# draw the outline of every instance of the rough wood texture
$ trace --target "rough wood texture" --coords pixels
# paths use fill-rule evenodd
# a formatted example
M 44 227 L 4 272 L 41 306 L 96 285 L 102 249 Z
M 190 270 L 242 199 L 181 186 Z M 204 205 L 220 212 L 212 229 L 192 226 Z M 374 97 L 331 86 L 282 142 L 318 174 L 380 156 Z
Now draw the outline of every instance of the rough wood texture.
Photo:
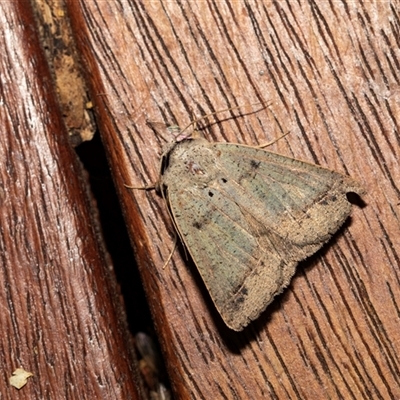
M 400 227 L 399 204 L 399 99 L 400 66 L 398 5 L 394 2 L 242 2 L 80 1 L 68 0 L 70 12 L 91 85 L 103 139 L 107 150 L 159 334 L 176 399 L 247 399 L 396 398 L 400 396 L 399 333 L 400 329 L 399 250 Z M 173 247 L 173 228 L 162 199 L 151 192 L 127 190 L 123 184 L 142 185 L 153 183 L 157 179 L 158 159 L 165 140 L 146 125 L 146 119 L 184 126 L 192 119 L 192 109 L 197 116 L 238 105 L 260 102 L 270 101 L 269 109 L 247 108 L 217 116 L 218 123 L 209 127 L 208 134 L 211 139 L 254 144 L 270 140 L 289 130 L 291 134 L 271 147 L 273 151 L 319 164 L 347 174 L 360 181 L 367 190 L 364 207 L 354 207 L 351 219 L 322 251 L 302 264 L 291 285 L 256 322 L 239 334 L 226 328 L 214 308 L 195 269 L 181 249 L 175 253 L 169 266 L 161 269 Z
M 78 145 L 83 141 L 87 141 L 92 139 L 96 129 L 94 124 L 92 112 L 88 106 L 88 94 L 79 64 L 79 58 L 73 40 L 73 36 L 70 29 L 69 19 L 65 16 L 65 4 L 63 0 L 33 0 L 32 4 L 37 22 L 38 32 L 41 44 L 45 51 L 55 85 L 57 97 L 61 108 L 64 122 L 70 136 L 70 142 L 74 145 Z
M 54 87 L 34 27 L 32 12 L 27 2 L 7 2 L 0 2 L 0 16 L 2 31 L 0 42 L 1 55 L 0 142 L 0 282 L 1 370 L 0 399 L 135 399 L 139 397 L 134 382 L 135 372 L 126 341 L 126 328 L 119 320 L 118 294 L 91 210 L 90 198 L 86 192 L 86 183 L 78 179 L 82 172 L 76 156 L 67 140 L 67 135 L 55 97 Z M 20 366 L 34 375 L 19 392 L 9 384 L 8 379 L 16 368 Z

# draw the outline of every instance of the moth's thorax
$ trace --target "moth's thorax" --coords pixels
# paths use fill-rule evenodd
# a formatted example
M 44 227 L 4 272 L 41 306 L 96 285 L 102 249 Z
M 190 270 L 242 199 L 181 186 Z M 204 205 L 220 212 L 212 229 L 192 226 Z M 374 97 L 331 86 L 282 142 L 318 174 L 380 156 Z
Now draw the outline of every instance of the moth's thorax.
M 167 165 L 162 173 L 161 182 L 164 186 L 168 187 L 177 185 L 181 187 L 186 182 L 190 185 L 207 185 L 211 180 L 215 179 L 215 175 L 217 171 L 218 158 L 219 152 L 215 150 L 212 144 L 202 137 L 197 139 L 188 139 L 175 144 L 165 156 L 167 159 Z

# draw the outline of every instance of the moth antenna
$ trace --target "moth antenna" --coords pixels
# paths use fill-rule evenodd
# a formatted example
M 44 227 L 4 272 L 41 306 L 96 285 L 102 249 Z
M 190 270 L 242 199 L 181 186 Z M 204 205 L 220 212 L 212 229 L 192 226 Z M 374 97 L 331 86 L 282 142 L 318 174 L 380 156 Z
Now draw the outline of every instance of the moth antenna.
M 180 135 L 193 125 L 195 126 L 199 123 L 198 122 L 209 117 L 220 113 L 229 111 L 242 108 L 249 106 L 254 106 L 262 104 L 265 104 L 265 103 L 261 102 L 257 102 L 259 103 L 254 103 L 245 105 L 241 105 L 232 107 L 225 109 L 219 110 L 205 115 L 198 118 L 196 118 L 189 123 L 185 128 L 180 131 Z M 271 102 L 267 102 L 266 106 L 267 108 L 270 103 Z

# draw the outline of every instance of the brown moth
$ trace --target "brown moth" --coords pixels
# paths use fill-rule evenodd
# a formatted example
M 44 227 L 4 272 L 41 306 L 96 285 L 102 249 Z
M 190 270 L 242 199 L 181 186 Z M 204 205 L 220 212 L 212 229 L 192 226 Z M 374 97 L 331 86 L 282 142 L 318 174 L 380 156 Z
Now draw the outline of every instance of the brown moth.
M 346 197 L 347 192 L 364 193 L 363 188 L 351 178 L 319 166 L 273 153 L 259 148 L 229 143 L 212 143 L 203 138 L 192 138 L 174 142 L 162 156 L 160 175 L 156 187 L 166 200 L 177 231 L 196 265 L 216 307 L 227 326 L 236 331 L 240 331 L 260 314 L 289 283 L 299 262 L 316 252 L 339 228 L 350 214 L 351 206 Z

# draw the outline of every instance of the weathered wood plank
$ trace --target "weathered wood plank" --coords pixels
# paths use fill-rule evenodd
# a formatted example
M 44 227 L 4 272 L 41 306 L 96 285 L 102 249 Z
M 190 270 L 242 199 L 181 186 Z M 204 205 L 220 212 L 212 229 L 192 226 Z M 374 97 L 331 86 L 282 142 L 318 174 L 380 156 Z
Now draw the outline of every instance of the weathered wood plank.
M 70 146 L 55 95 L 54 86 L 36 34 L 30 2 L 0 2 L 0 23 L 3 31 L 0 37 L 1 60 L 0 135 L 0 275 L 1 334 L 0 345 L 2 378 L 0 386 L 0 398 L 8 399 L 138 399 L 139 395 L 134 383 L 135 369 L 127 343 L 126 328 L 118 317 L 121 311 L 118 294 L 92 210 L 93 206 L 76 155 Z M 21 366 L 34 375 L 20 391 L 9 385 L 8 380 L 14 370 Z
M 400 396 L 399 367 L 399 253 L 400 222 L 398 205 L 400 176 L 399 161 L 399 14 L 395 3 L 387 2 L 197 2 L 145 1 L 81 2 L 69 1 L 71 15 L 91 85 L 104 143 L 107 149 L 168 367 L 176 398 L 304 399 L 337 398 L 395 398 Z M 364 207 L 355 207 L 351 219 L 324 249 L 301 265 L 291 285 L 256 322 L 239 334 L 226 328 L 215 310 L 193 265 L 185 259 L 184 251 L 174 253 L 170 266 L 161 269 L 173 247 L 173 228 L 162 199 L 151 192 L 128 191 L 123 184 L 142 185 L 152 183 L 157 179 L 158 159 L 164 140 L 146 125 L 146 119 L 184 126 L 192 119 L 192 110 L 198 116 L 229 107 L 254 103 L 269 100 L 270 108 L 253 112 L 246 109 L 217 116 L 218 123 L 211 126 L 208 133 L 212 139 L 252 144 L 268 141 L 287 131 L 292 133 L 271 148 L 279 153 L 310 161 L 350 175 L 364 184 L 367 191 Z

